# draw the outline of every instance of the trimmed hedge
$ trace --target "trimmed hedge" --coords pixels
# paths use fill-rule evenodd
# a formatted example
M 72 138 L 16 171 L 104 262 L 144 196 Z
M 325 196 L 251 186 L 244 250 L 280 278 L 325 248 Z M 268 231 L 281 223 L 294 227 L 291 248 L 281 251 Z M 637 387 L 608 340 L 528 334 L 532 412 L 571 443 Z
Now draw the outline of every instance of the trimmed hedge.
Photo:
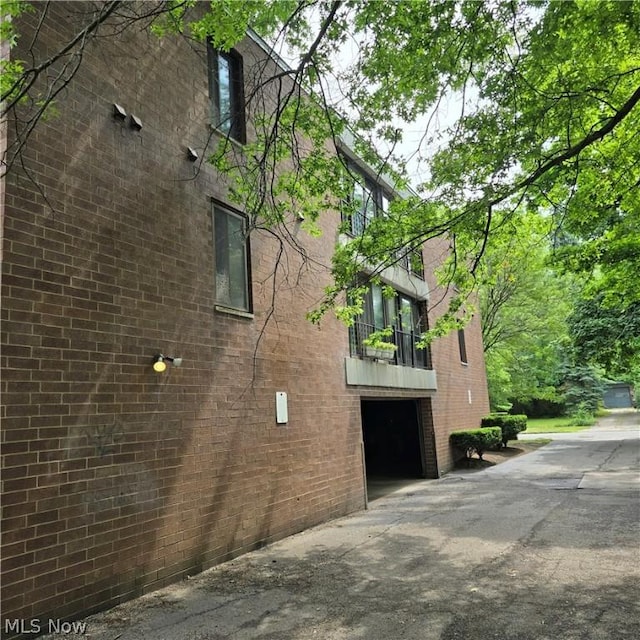
M 464 451 L 468 459 L 475 451 L 481 461 L 483 455 L 486 450 L 499 446 L 502 436 L 502 432 L 499 426 L 490 427 L 470 430 L 461 430 L 450 433 L 450 443 L 455 447 Z
M 523 414 L 518 414 L 514 415 L 508 414 L 490 414 L 481 419 L 481 426 L 486 427 L 499 426 L 502 431 L 502 445 L 506 447 L 509 440 L 517 440 L 517 434 L 527 429 L 527 416 Z

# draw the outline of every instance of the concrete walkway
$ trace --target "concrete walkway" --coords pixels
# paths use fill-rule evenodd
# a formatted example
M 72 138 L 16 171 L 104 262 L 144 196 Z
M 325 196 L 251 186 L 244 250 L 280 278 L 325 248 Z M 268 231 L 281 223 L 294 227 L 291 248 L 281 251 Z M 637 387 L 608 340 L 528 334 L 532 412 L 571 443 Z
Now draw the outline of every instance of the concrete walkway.
M 87 635 L 94 640 L 217 640 L 221 639 L 328 640 L 490 640 L 619 640 L 640 638 L 640 523 L 639 418 L 637 412 L 615 413 L 590 430 L 561 437 L 537 451 L 474 474 L 451 474 L 437 481 L 419 481 L 371 504 L 371 509 L 316 528 L 240 558 L 184 582 L 87 619 Z

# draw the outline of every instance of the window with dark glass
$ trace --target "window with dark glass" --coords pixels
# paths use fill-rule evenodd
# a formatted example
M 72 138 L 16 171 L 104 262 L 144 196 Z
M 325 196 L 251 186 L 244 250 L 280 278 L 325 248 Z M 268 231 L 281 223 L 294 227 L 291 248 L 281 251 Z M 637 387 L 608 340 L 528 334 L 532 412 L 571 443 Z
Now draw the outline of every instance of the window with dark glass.
M 210 42 L 208 46 L 209 68 L 209 81 L 211 105 L 212 124 L 218 129 L 239 142 L 245 143 L 245 120 L 242 58 L 235 51 L 225 52 L 215 50 Z
M 351 205 L 352 209 L 351 218 L 351 233 L 355 236 L 360 236 L 376 215 L 377 205 L 375 197 L 375 192 L 369 185 L 358 182 L 354 182 L 353 189 L 351 195 Z
M 355 237 L 362 235 L 365 229 L 376 216 L 383 215 L 388 209 L 390 197 L 377 183 L 361 174 L 353 165 L 349 163 L 349 194 L 345 203 L 344 217 L 348 224 L 348 232 Z
M 392 196 L 377 183 L 361 173 L 349 162 L 349 193 L 343 208 L 343 220 L 346 224 L 347 232 L 354 237 L 360 237 L 375 217 L 388 215 L 389 207 Z M 422 279 L 424 275 L 422 253 L 419 248 L 404 248 L 398 250 L 396 264 L 402 267 L 410 273 Z
M 458 339 L 460 358 L 462 363 L 468 363 L 466 347 L 465 334 L 464 329 L 458 329 Z
M 250 310 L 248 250 L 248 240 L 246 230 L 246 220 L 243 216 L 227 210 L 215 204 L 213 208 L 215 251 L 216 279 L 216 302 L 221 305 L 235 309 L 246 311 Z
M 390 327 L 392 331 L 391 336 L 384 339 L 396 345 L 395 362 L 400 365 L 422 368 L 431 368 L 429 349 L 417 349 L 416 344 L 427 327 L 424 305 L 404 294 L 397 292 L 391 296 L 384 295 L 381 285 L 372 284 L 364 299 L 363 312 L 350 328 L 350 347 L 352 356 L 365 356 L 364 342 L 372 333 Z

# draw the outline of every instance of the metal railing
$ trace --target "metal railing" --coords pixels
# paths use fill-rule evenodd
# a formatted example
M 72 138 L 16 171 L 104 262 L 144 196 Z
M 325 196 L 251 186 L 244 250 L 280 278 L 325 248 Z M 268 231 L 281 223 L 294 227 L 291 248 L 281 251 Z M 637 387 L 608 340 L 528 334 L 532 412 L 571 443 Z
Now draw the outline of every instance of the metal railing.
M 398 365 L 426 369 L 432 369 L 431 356 L 429 348 L 419 349 L 415 346 L 421 336 L 413 332 L 402 332 L 393 327 L 393 334 L 384 340 L 393 344 L 397 347 L 391 362 Z M 356 322 L 349 328 L 350 356 L 367 357 L 367 350 L 364 342 L 374 331 L 379 330 L 373 325 L 361 322 Z
M 368 225 L 369 221 L 364 211 L 358 210 L 352 214 L 350 220 L 350 227 L 351 233 L 354 237 L 358 237 L 362 235 Z

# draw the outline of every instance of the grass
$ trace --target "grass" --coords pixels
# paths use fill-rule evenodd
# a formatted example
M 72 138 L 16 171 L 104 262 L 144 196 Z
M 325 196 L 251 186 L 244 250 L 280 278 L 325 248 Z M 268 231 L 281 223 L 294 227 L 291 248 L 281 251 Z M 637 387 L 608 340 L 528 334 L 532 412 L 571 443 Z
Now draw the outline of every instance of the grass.
M 528 419 L 527 424 L 527 428 L 524 433 L 532 434 L 557 433 L 566 433 L 577 432 L 589 428 L 589 426 L 572 426 L 571 423 L 575 419 L 572 417 L 561 417 L 557 418 L 548 418 Z

